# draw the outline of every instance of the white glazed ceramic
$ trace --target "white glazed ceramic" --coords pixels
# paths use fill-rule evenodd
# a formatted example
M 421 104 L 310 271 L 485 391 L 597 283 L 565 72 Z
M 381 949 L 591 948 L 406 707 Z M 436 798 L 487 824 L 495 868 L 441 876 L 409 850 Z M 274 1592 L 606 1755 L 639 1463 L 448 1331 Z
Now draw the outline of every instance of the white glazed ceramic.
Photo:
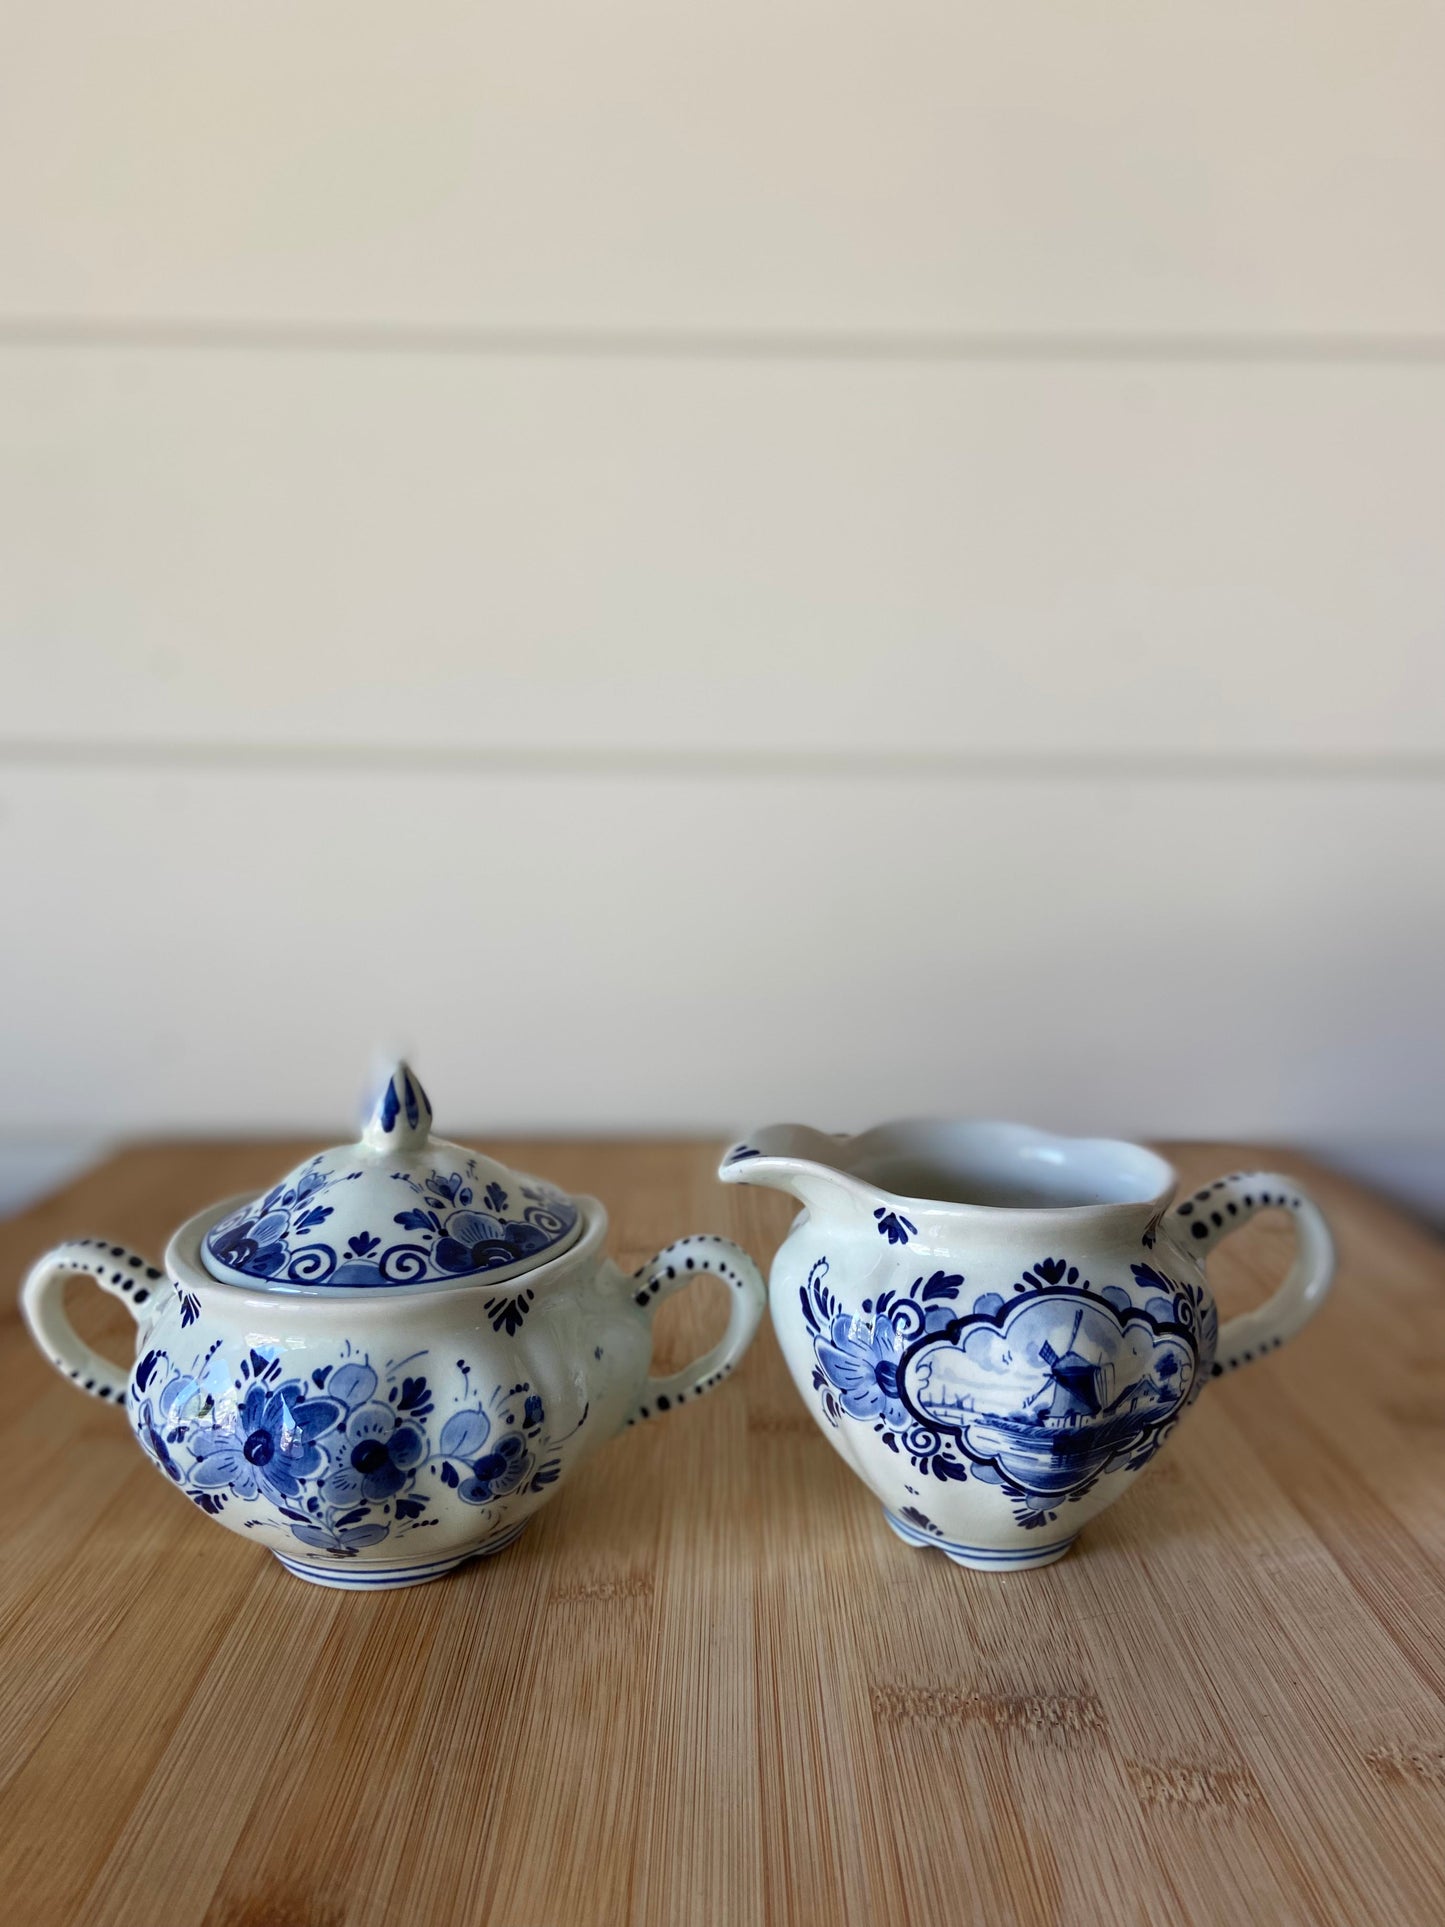
M 21 1307 L 40 1350 L 85 1392 L 124 1407 L 141 1446 L 160 1471 L 218 1523 L 269 1548 L 293 1574 L 321 1584 L 358 1588 L 402 1586 L 439 1576 L 470 1557 L 501 1551 L 592 1450 L 624 1426 L 696 1400 L 727 1376 L 752 1339 L 766 1299 L 761 1273 L 737 1246 L 709 1236 L 682 1239 L 629 1278 L 605 1255 L 606 1211 L 430 1135 L 430 1108 L 415 1076 L 399 1065 L 385 1085 L 360 1144 L 312 1158 L 258 1200 L 229 1199 L 194 1216 L 173 1235 L 163 1269 L 102 1238 L 71 1240 L 42 1257 L 24 1282 Z M 648 1377 L 656 1306 L 705 1271 L 731 1287 L 729 1326 L 719 1343 L 688 1368 L 661 1379 Z M 136 1365 L 128 1375 L 80 1341 L 64 1313 L 64 1284 L 82 1272 L 125 1302 L 138 1324 Z
M 1048 1564 L 1066 1554 L 1082 1526 L 1121 1495 L 1168 1437 L 1207 1380 L 1278 1347 L 1317 1311 L 1333 1279 L 1333 1245 L 1322 1214 L 1295 1180 L 1268 1172 L 1232 1173 L 1173 1205 L 1177 1175 L 1161 1157 L 1129 1143 L 1059 1137 L 1011 1124 L 903 1122 L 842 1139 L 790 1124 L 757 1131 L 727 1152 L 721 1178 L 789 1191 L 803 1204 L 770 1274 L 772 1317 L 795 1384 L 835 1447 L 882 1502 L 890 1525 L 909 1544 L 938 1547 L 960 1565 L 1009 1571 Z M 1264 1207 L 1292 1212 L 1298 1239 L 1293 1270 L 1265 1306 L 1219 1325 L 1202 1262 L 1217 1243 Z

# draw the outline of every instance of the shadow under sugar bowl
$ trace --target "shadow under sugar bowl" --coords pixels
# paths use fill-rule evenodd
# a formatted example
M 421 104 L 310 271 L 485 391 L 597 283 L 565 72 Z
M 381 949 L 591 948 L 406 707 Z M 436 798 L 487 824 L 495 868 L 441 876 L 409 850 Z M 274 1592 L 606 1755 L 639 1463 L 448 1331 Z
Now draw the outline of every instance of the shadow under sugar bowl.
M 1064 1556 L 1085 1524 L 1122 1495 L 1171 1434 L 1209 1379 L 1284 1343 L 1317 1311 L 1333 1279 L 1333 1245 L 1322 1214 L 1295 1179 L 1267 1172 L 1232 1173 L 1175 1204 L 1176 1173 L 1159 1155 L 1131 1143 L 1055 1136 L 1011 1123 L 914 1121 L 838 1138 L 796 1124 L 762 1128 L 728 1150 L 719 1172 L 724 1181 L 782 1189 L 804 1206 L 775 1258 L 770 1279 L 772 1317 L 792 1378 L 829 1440 L 883 1504 L 890 1527 L 910 1545 L 939 1548 L 958 1564 L 997 1572 L 1044 1566 Z M 1220 1324 L 1202 1264 L 1219 1241 L 1263 1208 L 1292 1213 L 1297 1233 L 1296 1259 L 1285 1281 L 1263 1307 Z

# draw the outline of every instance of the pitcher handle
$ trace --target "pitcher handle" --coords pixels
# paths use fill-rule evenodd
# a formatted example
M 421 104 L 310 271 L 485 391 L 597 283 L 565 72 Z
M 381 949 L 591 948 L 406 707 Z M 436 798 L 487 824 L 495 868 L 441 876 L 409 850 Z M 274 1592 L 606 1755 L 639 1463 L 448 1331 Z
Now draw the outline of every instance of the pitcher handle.
M 700 1235 L 685 1238 L 665 1248 L 635 1274 L 634 1302 L 651 1315 L 662 1301 L 706 1272 L 721 1278 L 733 1289 L 727 1326 L 719 1342 L 683 1369 L 665 1377 L 648 1377 L 626 1424 L 657 1416 L 711 1392 L 732 1370 L 753 1339 L 767 1302 L 767 1288 L 760 1270 L 746 1252 L 732 1242 L 716 1236 Z
M 1276 1348 L 1297 1333 L 1319 1309 L 1332 1285 L 1335 1268 L 1335 1246 L 1324 1215 L 1302 1185 L 1279 1172 L 1236 1173 L 1212 1182 L 1174 1208 L 1170 1233 L 1201 1261 L 1225 1237 L 1242 1226 L 1261 1209 L 1284 1209 L 1294 1216 L 1297 1243 L 1294 1261 L 1283 1283 L 1261 1306 L 1229 1319 L 1220 1327 L 1214 1372 L 1217 1376 Z
M 64 1306 L 64 1282 L 76 1274 L 91 1276 L 100 1287 L 122 1301 L 140 1324 L 144 1309 L 164 1273 L 144 1257 L 95 1237 L 63 1242 L 36 1262 L 24 1280 L 20 1300 L 23 1317 L 37 1346 L 56 1369 L 92 1396 L 123 1406 L 129 1377 L 129 1368 L 121 1368 L 86 1344 L 73 1329 Z

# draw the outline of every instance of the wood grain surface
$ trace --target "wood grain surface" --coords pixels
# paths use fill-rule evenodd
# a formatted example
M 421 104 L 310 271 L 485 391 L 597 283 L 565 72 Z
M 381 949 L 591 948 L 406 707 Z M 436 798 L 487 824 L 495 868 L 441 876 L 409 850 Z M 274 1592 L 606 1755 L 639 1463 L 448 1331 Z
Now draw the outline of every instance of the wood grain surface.
M 1439 1923 L 1445 1903 L 1445 1250 L 1376 1199 L 1283 1154 L 1216 1145 L 1175 1148 L 1188 1180 L 1260 1160 L 1308 1175 L 1338 1230 L 1338 1289 L 1320 1319 L 1280 1354 L 1212 1388 L 1161 1460 L 1060 1566 L 1031 1574 L 977 1575 L 900 1545 L 796 1398 L 768 1328 L 719 1395 L 612 1441 L 506 1555 L 412 1590 L 366 1597 L 306 1587 L 166 1490 L 114 1411 L 79 1396 L 33 1352 L 5 1286 L 0 1620 L 0 1909 L 23 1927 L 473 1927 L 909 1922 L 909 1927 L 1106 1922 Z M 708 1144 L 555 1142 L 501 1145 L 502 1155 L 608 1201 L 614 1254 L 633 1265 L 676 1234 L 715 1229 L 769 1257 L 789 1217 L 783 1199 L 715 1185 Z M 210 1198 L 271 1180 L 303 1147 L 274 1143 L 137 1147 L 0 1229 L 0 1264 L 11 1281 L 52 1240 L 94 1230 L 159 1256 L 170 1228 Z M 1256 1300 L 1285 1264 L 1286 1232 L 1252 1225 L 1213 1260 L 1225 1312 Z M 707 1280 L 662 1315 L 658 1351 L 678 1358 L 721 1323 Z M 119 1354 L 128 1332 L 118 1307 L 76 1286 L 77 1325 Z

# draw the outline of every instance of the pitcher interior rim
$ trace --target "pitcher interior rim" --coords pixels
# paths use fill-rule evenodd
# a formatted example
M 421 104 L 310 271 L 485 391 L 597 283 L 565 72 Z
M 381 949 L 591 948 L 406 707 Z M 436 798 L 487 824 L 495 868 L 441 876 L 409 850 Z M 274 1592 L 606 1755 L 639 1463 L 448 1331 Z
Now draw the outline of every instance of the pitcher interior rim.
M 1172 1164 L 1150 1148 L 1124 1139 L 1066 1135 L 1006 1120 L 913 1118 L 881 1124 L 855 1136 L 838 1140 L 839 1157 L 835 1165 L 803 1155 L 798 1161 L 833 1170 L 891 1202 L 927 1211 L 1086 1213 L 1104 1210 L 1156 1208 L 1168 1202 L 1179 1181 Z M 1000 1191 L 1005 1171 L 995 1162 L 991 1183 L 986 1152 L 989 1147 L 1022 1177 L 1028 1173 L 1045 1180 L 1039 1191 L 1047 1192 L 1047 1174 L 1057 1174 L 1057 1194 L 1007 1198 L 963 1195 L 969 1189 Z M 932 1161 L 934 1176 L 951 1179 L 947 1188 L 901 1188 L 875 1174 L 904 1159 L 911 1139 L 919 1165 Z M 1084 1182 L 1091 1166 L 1114 1182 L 1089 1186 Z

